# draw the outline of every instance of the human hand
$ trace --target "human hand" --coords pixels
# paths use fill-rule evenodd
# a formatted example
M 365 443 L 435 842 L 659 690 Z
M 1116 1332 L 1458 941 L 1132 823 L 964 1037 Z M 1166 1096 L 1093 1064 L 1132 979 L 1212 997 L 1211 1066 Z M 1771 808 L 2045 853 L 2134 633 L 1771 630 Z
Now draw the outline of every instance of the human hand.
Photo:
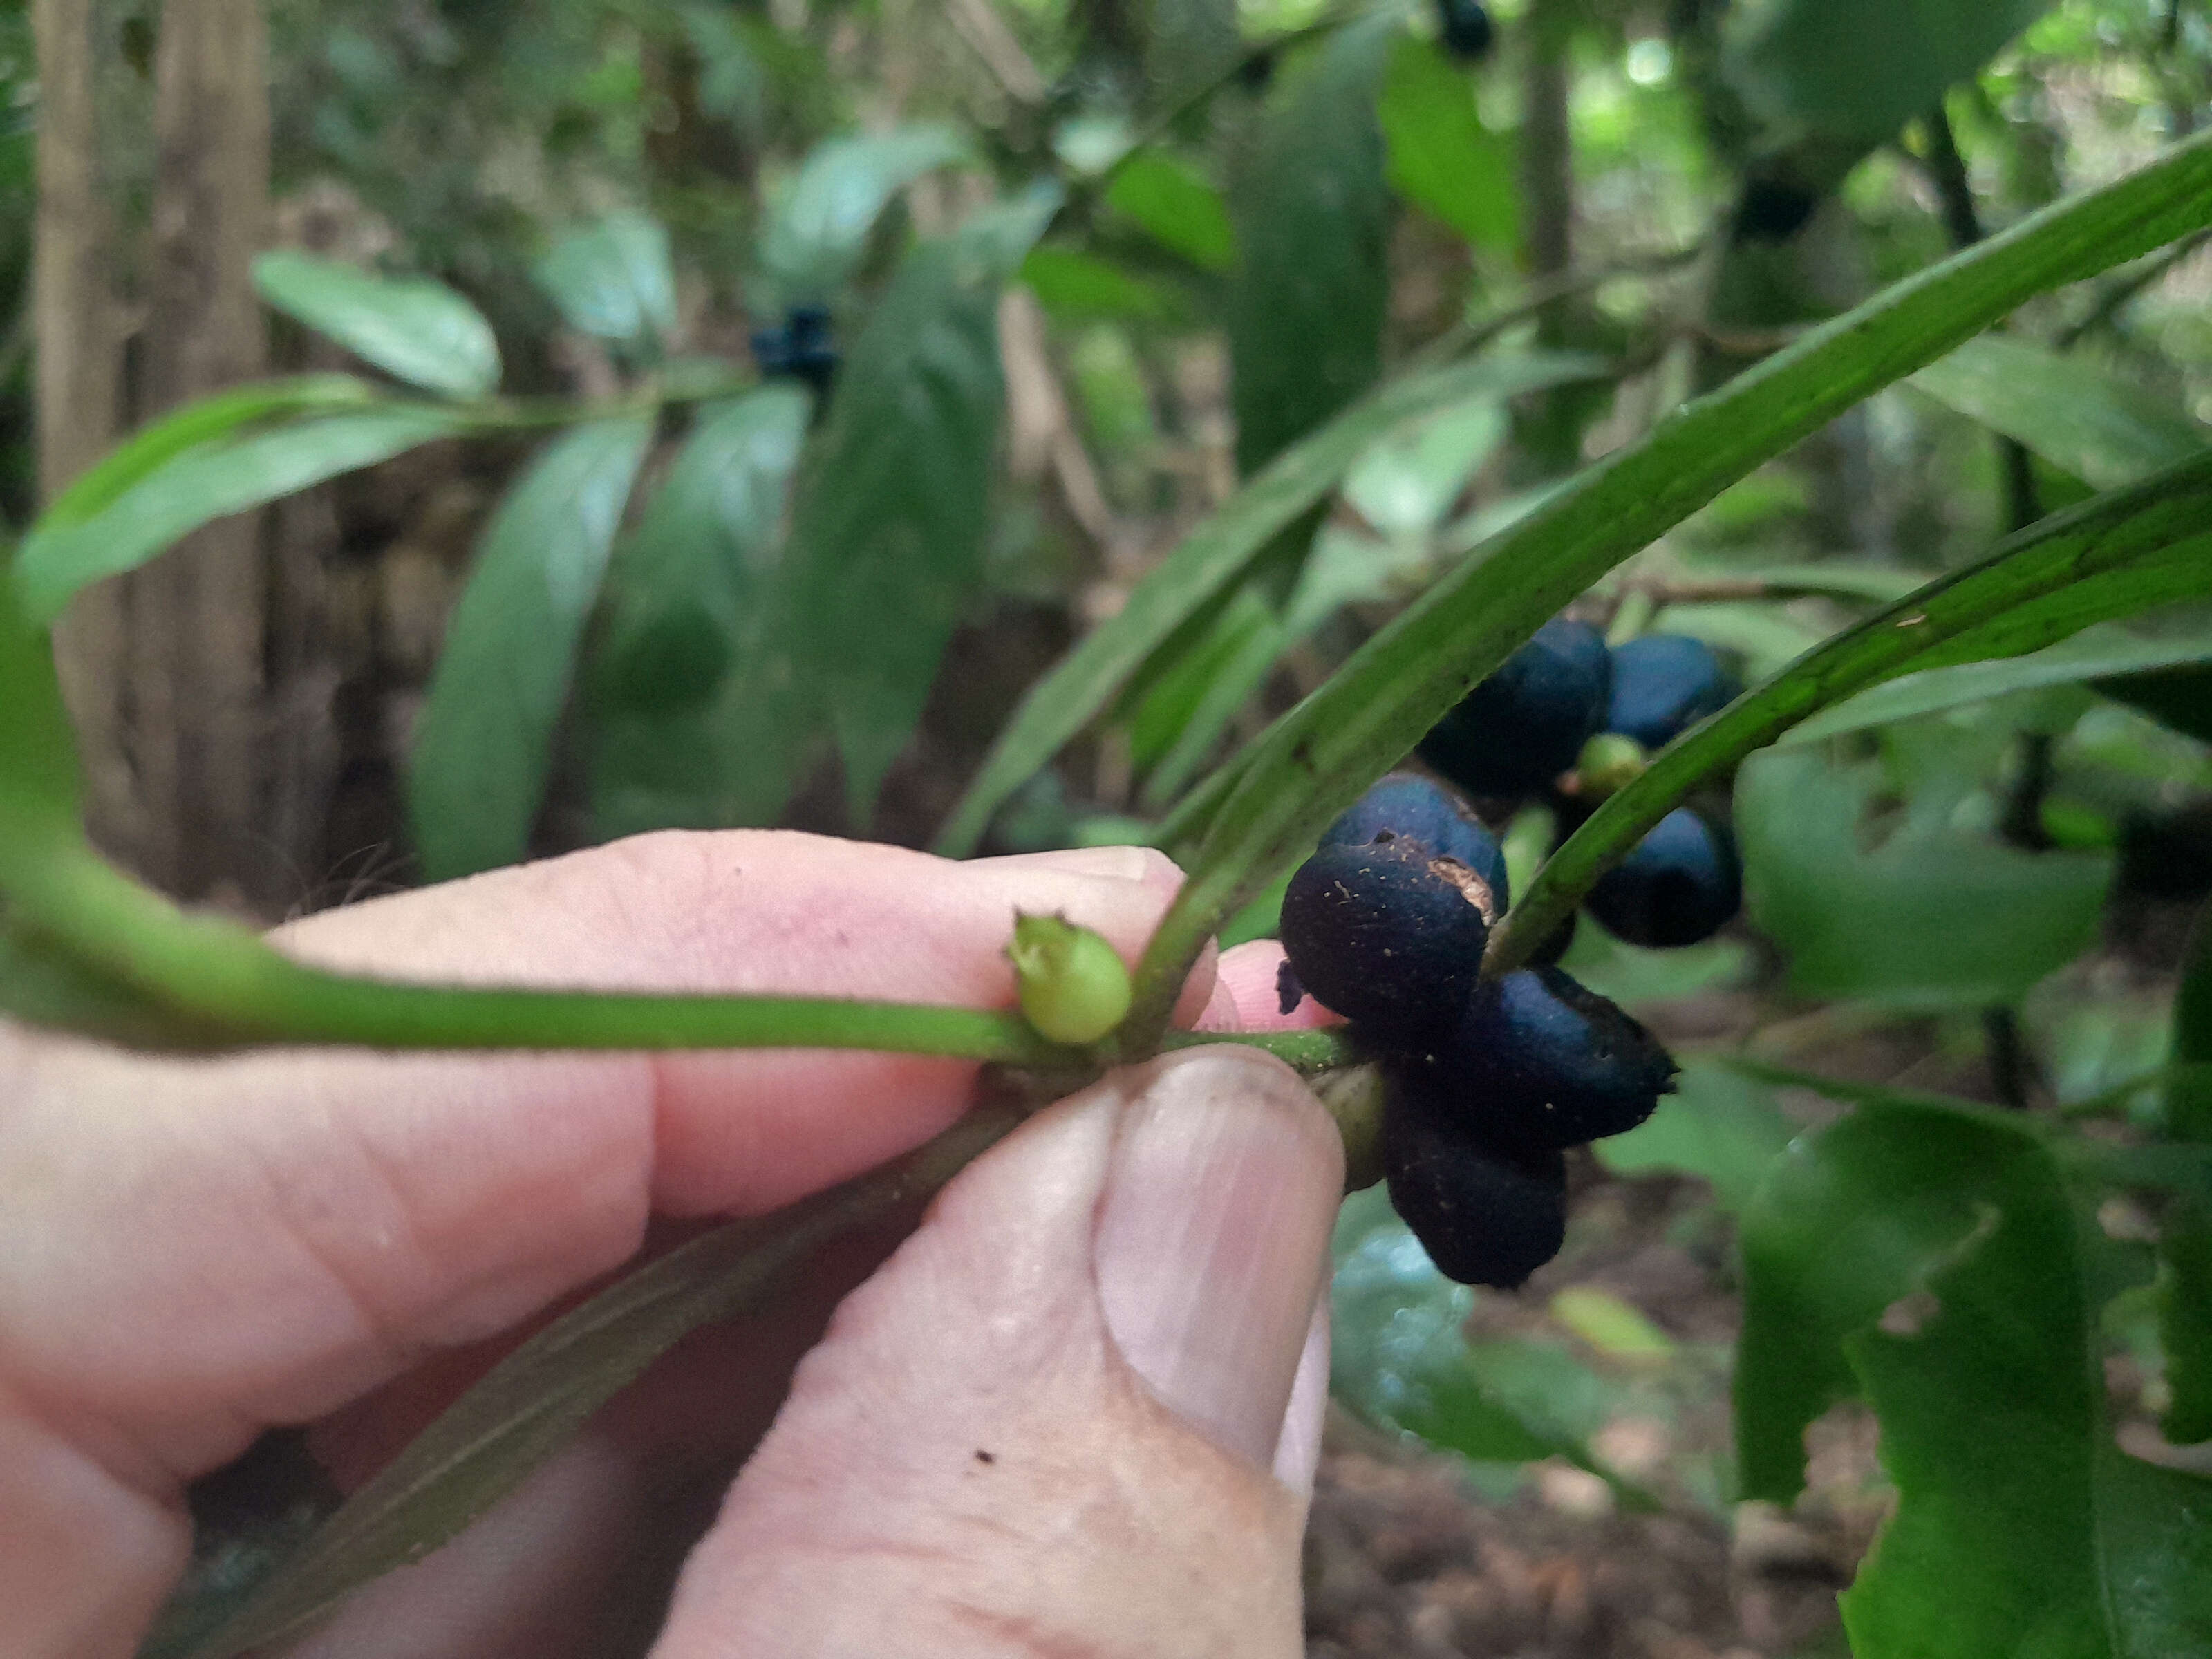
M 302 1650 L 335 1656 L 575 1656 L 609 1650 L 649 1573 L 623 1547 L 672 1512 L 712 1504 L 789 1386 L 788 1400 L 684 1569 L 656 1654 L 1291 1654 L 1298 1650 L 1297 1545 L 1325 1389 L 1325 1254 L 1342 1171 L 1334 1129 L 1290 1072 L 1257 1052 L 1218 1047 L 1123 1073 L 1042 1114 L 956 1180 L 895 1255 L 859 1246 L 777 1307 L 689 1341 L 593 1422 L 574 1446 L 453 1546 L 370 1587 Z M 199 1061 L 153 1060 L 0 1028 L 0 1629 L 25 1656 L 128 1655 L 180 1569 L 189 1541 L 180 1492 L 275 1424 L 313 1423 L 316 1450 L 344 1483 L 356 1485 L 531 1321 L 635 1255 L 653 1218 L 768 1212 L 920 1144 L 963 1109 L 975 1067 L 902 1054 L 755 1052 L 659 1055 L 377 1056 L 319 1050 Z M 1002 953 L 1015 909 L 1066 911 L 1134 958 L 1180 879 L 1159 855 L 1117 848 L 953 866 L 915 854 L 787 835 L 663 836 L 318 917 L 285 932 L 284 948 L 329 966 L 460 981 L 839 995 L 1007 1006 L 1013 988 Z M 1278 1025 L 1272 946 L 1201 964 L 1180 1012 L 1208 1029 Z

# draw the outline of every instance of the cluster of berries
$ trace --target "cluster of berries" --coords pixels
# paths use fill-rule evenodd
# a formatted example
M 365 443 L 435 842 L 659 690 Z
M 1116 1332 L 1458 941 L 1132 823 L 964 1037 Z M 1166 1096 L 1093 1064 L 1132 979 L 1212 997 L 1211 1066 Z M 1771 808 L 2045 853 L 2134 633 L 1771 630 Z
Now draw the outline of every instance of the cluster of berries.
M 1504 804 L 1547 793 L 1568 817 L 1588 814 L 1598 795 L 1642 769 L 1645 755 L 1731 702 L 1741 686 L 1704 642 L 1680 635 L 1650 635 L 1608 649 L 1601 633 L 1586 623 L 1555 618 L 1432 729 L 1419 749 L 1426 763 L 1472 796 Z M 1589 911 L 1616 937 L 1650 948 L 1674 948 L 1708 939 L 1738 913 L 1743 898 L 1740 856 L 1726 824 L 1697 808 L 1685 805 L 1662 819 L 1623 862 L 1602 877 L 1585 900 Z
M 1349 1023 L 1354 1041 L 1378 1062 L 1384 1079 L 1383 1165 L 1393 1204 L 1443 1273 L 1461 1282 L 1513 1289 L 1559 1252 L 1566 1217 L 1565 1149 L 1636 1127 L 1672 1087 L 1672 1059 L 1637 1021 L 1553 965 L 1523 969 L 1488 981 L 1480 976 L 1489 931 L 1509 899 L 1500 845 L 1449 791 L 1425 777 L 1397 773 L 1382 781 L 1328 830 L 1315 855 L 1293 875 L 1284 900 L 1280 933 L 1289 975 Z
M 827 397 L 841 361 L 833 339 L 830 313 L 820 306 L 793 307 L 779 327 L 753 331 L 750 342 L 758 371 L 764 379 L 791 378 L 805 382 L 818 398 Z

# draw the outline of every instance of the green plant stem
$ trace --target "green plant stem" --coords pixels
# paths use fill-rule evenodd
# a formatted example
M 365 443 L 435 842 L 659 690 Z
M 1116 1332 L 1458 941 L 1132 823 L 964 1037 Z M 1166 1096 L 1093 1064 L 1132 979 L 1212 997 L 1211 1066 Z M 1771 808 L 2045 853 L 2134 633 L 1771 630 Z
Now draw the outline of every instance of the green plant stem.
M 1483 971 L 1492 977 L 1523 965 L 1595 882 L 1694 787 L 1731 768 L 1814 714 L 1875 684 L 1909 672 L 1938 646 L 2011 609 L 2203 532 L 2202 514 L 2212 509 L 2212 458 L 2187 462 L 2136 487 L 2099 498 L 2008 539 L 1985 559 L 1917 590 L 1813 649 L 1769 683 L 1661 750 L 1646 772 L 1608 800 L 1555 852 L 1492 936 Z M 2021 650 L 2051 642 L 2045 635 L 2021 641 Z
M 1358 1055 L 1341 1028 L 1279 1032 L 1206 1032 L 1172 1030 L 1164 1035 L 1160 1044 L 1164 1053 L 1212 1045 L 1225 1044 L 1254 1048 L 1270 1053 L 1304 1075 L 1315 1075 L 1353 1063 Z
M 1016 1014 L 960 1008 L 816 999 L 556 991 L 403 983 L 326 972 L 287 959 L 247 928 L 222 919 L 186 915 L 79 844 L 0 867 L 15 925 L 35 928 L 47 943 L 174 1016 L 184 1040 L 207 1047 L 286 1042 L 356 1045 L 384 1049 L 639 1049 L 762 1047 L 890 1050 L 1054 1069 L 1083 1062 L 1081 1054 L 1048 1043 Z

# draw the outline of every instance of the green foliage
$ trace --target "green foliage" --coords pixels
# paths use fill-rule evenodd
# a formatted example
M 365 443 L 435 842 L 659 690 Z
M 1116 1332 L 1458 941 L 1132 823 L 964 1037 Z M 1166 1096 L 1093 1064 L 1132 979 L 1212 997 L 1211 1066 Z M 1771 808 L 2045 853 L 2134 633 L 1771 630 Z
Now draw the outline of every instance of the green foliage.
M 1948 87 L 1972 76 L 2048 8 L 2051 0 L 1868 0 L 1845 8 L 1821 0 L 1774 0 L 1745 15 L 1746 26 L 1732 42 L 1731 74 L 1747 100 L 1778 125 L 1847 138 L 1885 139 L 1909 120 L 1937 106 Z
M 410 760 L 410 821 L 426 873 L 442 880 L 520 860 L 527 852 L 550 767 L 555 728 L 568 696 L 575 653 L 652 431 L 649 420 L 631 416 L 580 425 L 552 443 L 507 500 L 484 535 L 470 580 L 455 609 Z
M 1595 1144 L 1597 1155 L 1607 1168 L 1622 1175 L 1661 1170 L 1693 1176 L 1710 1182 L 1721 1204 L 1740 1215 L 1751 1205 L 1762 1179 L 1789 1145 L 1795 1129 L 1774 1103 L 1771 1089 L 1721 1061 L 1692 1059 L 1686 1062 L 1677 1079 L 1677 1091 L 1662 1110 L 1637 1128 Z
M 964 156 L 969 147 L 957 132 L 940 127 L 916 126 L 830 140 L 815 149 L 770 206 L 758 253 L 765 309 L 824 301 L 854 272 L 873 226 L 900 189 L 918 177 Z
M 1225 317 L 1232 360 L 1238 471 L 1248 477 L 1366 390 L 1380 370 L 1382 331 L 1388 295 L 1386 157 L 1375 111 L 1399 26 L 1393 18 L 1376 16 L 1346 27 L 1285 72 L 1288 88 L 1275 101 L 1240 171 L 1231 200 L 1240 259 L 1231 280 Z
M 614 343 L 641 355 L 656 352 L 676 325 L 675 280 L 667 229 L 658 222 L 637 212 L 611 213 L 595 223 L 562 235 L 538 262 L 535 275 L 570 327 L 585 335 Z
M 2207 430 L 2183 412 L 2136 383 L 2091 365 L 2004 336 L 1981 336 L 1913 376 L 1911 384 L 1956 410 L 2027 446 L 2044 459 L 2100 489 L 2118 488 L 2203 453 L 2207 442 Z
M 261 254 L 253 265 L 256 287 L 267 304 L 343 345 L 360 358 L 414 386 L 458 398 L 478 398 L 496 391 L 501 370 L 498 346 L 490 325 L 475 307 L 445 284 L 425 279 L 383 277 L 340 264 L 287 251 Z
M 1431 43 L 1401 34 L 1393 46 L 1377 112 L 1388 148 L 1388 183 L 1403 199 L 1431 213 L 1471 243 L 1496 252 L 1510 253 L 1520 240 L 1519 204 L 1508 147 L 1481 125 L 1469 79 Z
M 1158 244 L 1177 253 L 1204 272 L 1228 272 L 1237 259 L 1237 243 L 1228 210 L 1218 191 L 1185 164 L 1158 149 L 1135 152 L 1116 167 L 1104 195 L 1106 205 L 1135 222 Z

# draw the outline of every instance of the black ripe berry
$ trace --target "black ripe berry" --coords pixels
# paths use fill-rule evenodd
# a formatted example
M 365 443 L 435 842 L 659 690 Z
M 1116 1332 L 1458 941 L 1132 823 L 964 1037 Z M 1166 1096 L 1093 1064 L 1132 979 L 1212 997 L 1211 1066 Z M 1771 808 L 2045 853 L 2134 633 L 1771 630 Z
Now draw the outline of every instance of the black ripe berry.
M 1405 1066 L 1405 1088 L 1431 1102 L 1439 1115 L 1452 1111 L 1468 1133 L 1492 1144 L 1557 1150 L 1625 1132 L 1644 1121 L 1674 1085 L 1673 1060 L 1649 1031 L 1611 1001 L 1589 990 L 1558 968 L 1522 969 L 1477 988 L 1455 1026 L 1422 1057 Z
M 1385 1170 L 1391 1202 L 1441 1273 L 1460 1283 L 1514 1290 L 1558 1253 L 1564 1242 L 1566 1215 L 1565 1163 L 1559 1151 L 1521 1151 L 1488 1146 L 1431 1109 L 1425 1099 L 1393 1087 L 1386 1100 L 1383 1139 Z
M 1613 662 L 1601 635 L 1586 624 L 1554 618 L 1429 732 L 1420 745 L 1421 757 L 1453 783 L 1475 795 L 1513 795 L 1545 790 L 1574 765 L 1586 740 L 1603 726 L 1613 689 Z
M 1704 641 L 1681 635 L 1652 635 L 1626 642 L 1613 649 L 1611 694 L 1604 729 L 1628 736 L 1650 750 L 1662 747 L 1685 729 L 1726 706 L 1739 693 L 1739 684 Z
M 1280 939 L 1296 980 L 1324 1006 L 1383 1036 L 1416 1038 L 1449 1024 L 1474 985 L 1488 936 L 1480 879 L 1454 860 L 1433 855 L 1418 842 L 1395 840 L 1361 847 L 1324 846 L 1291 878 L 1281 909 Z
M 781 327 L 755 331 L 750 340 L 757 368 L 764 379 L 794 378 L 808 385 L 818 398 L 828 395 L 841 362 L 833 340 L 830 313 L 817 306 L 793 307 Z
M 1415 773 L 1393 773 L 1375 784 L 1321 836 L 1321 845 L 1364 846 L 1397 839 L 1415 842 L 1433 855 L 1452 859 L 1465 866 L 1488 885 L 1491 902 L 1484 907 L 1486 920 L 1494 921 L 1510 902 L 1505 862 L 1501 844 L 1448 789 Z
M 1735 213 L 1735 233 L 1739 240 L 1778 244 L 1791 240 L 1809 222 L 1820 204 L 1819 194 L 1787 179 L 1754 176 L 1747 179 Z
M 1449 55 L 1462 62 L 1477 62 L 1487 55 L 1494 44 L 1495 30 L 1492 17 L 1480 0 L 1436 0 L 1441 40 Z
M 1697 943 L 1711 937 L 1739 913 L 1742 898 L 1741 861 L 1731 835 L 1692 810 L 1680 807 L 1661 820 L 1622 863 L 1600 878 L 1585 900 L 1590 913 L 1612 933 L 1633 944 L 1655 948 L 1672 948 Z

